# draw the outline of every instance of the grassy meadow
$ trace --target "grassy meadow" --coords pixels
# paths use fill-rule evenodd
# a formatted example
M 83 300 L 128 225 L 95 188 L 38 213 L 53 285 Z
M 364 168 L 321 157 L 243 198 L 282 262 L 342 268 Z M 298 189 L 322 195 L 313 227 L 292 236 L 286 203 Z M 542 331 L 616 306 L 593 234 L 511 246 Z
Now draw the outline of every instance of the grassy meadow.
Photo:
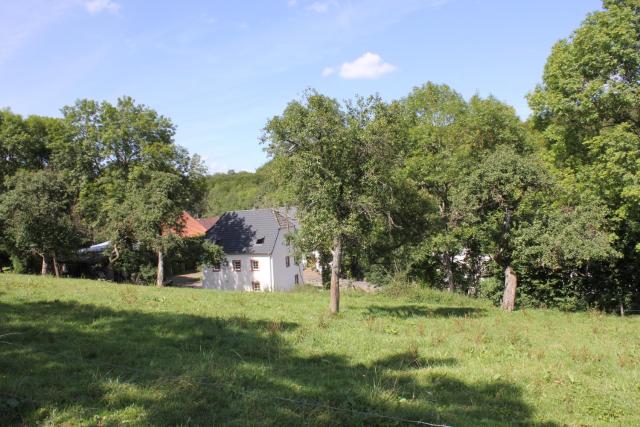
M 404 425 L 408 420 L 455 426 L 536 425 L 552 426 L 640 425 L 640 316 L 616 317 L 595 312 L 579 313 L 533 310 L 504 313 L 481 301 L 434 291 L 411 291 L 401 296 L 343 293 L 341 314 L 333 318 L 327 314 L 328 293 L 308 288 L 290 293 L 236 293 L 191 289 L 141 287 L 92 281 L 0 274 L 0 425 Z

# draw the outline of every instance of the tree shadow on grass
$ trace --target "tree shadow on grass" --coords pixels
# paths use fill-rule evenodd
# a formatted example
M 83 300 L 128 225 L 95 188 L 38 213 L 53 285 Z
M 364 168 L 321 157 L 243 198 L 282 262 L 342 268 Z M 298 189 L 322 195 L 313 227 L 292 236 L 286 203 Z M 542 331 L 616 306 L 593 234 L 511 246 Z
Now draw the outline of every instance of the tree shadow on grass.
M 299 354 L 286 338 L 298 327 L 297 323 L 250 319 L 244 317 L 218 318 L 163 312 L 118 311 L 92 305 L 56 301 L 48 303 L 30 303 L 0 304 L 0 332 L 15 331 L 10 344 L 0 344 L 0 424 L 33 425 L 52 420 L 57 423 L 134 424 L 169 425 L 185 424 L 206 425 L 400 425 L 402 421 L 374 416 L 370 412 L 401 418 L 457 425 L 487 425 L 534 424 L 532 409 L 522 401 L 522 392 L 519 386 L 505 382 L 468 382 L 440 373 L 426 371 L 419 379 L 406 369 L 405 363 L 415 355 L 402 353 L 382 359 L 370 365 L 354 363 L 341 355 L 324 353 L 308 356 Z M 416 365 L 415 369 L 456 365 L 456 359 L 424 360 L 425 365 Z
M 486 310 L 482 308 L 470 307 L 431 307 L 415 304 L 407 304 L 409 305 L 391 306 L 386 306 L 374 305 L 367 307 L 367 314 L 378 316 L 385 316 L 404 319 L 414 317 L 428 317 L 432 318 L 443 317 L 480 317 L 486 315 Z
M 381 367 L 390 369 L 401 370 L 420 369 L 425 368 L 446 367 L 455 366 L 457 363 L 457 359 L 453 358 L 434 358 L 421 356 L 418 352 L 408 351 L 405 352 L 401 352 L 378 360 L 374 365 L 374 367 Z

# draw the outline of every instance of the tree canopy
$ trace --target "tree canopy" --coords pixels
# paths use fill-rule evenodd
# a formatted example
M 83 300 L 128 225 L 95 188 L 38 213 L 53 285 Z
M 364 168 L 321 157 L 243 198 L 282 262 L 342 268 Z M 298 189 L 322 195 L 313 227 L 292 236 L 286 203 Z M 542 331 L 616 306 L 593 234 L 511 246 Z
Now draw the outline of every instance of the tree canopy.
M 575 180 L 575 191 L 588 193 L 603 202 L 606 216 L 616 236 L 616 249 L 621 255 L 613 268 L 609 263 L 596 266 L 591 271 L 601 280 L 598 295 L 602 303 L 618 300 L 622 305 L 638 294 L 640 279 L 640 168 L 640 94 L 640 10 L 638 2 L 633 0 L 604 1 L 604 9 L 591 14 L 573 34 L 555 45 L 545 67 L 542 83 L 529 95 L 533 124 L 541 131 L 554 163 Z
M 33 253 L 42 258 L 42 273 L 46 274 L 52 261 L 56 276 L 59 276 L 58 261 L 61 255 L 67 255 L 79 246 L 80 236 L 72 210 L 72 193 L 66 177 L 63 173 L 45 169 L 34 172 L 20 171 L 8 180 L 7 184 L 8 190 L 0 196 L 0 216 L 4 219 L 5 233 L 9 237 L 14 249 L 24 253 Z
M 7 111 L 0 112 L 0 198 L 4 207 L 0 216 L 4 234 L 9 236 L 10 244 L 4 249 L 17 254 L 36 253 L 43 258 L 42 272 L 46 273 L 48 258 L 55 257 L 74 254 L 81 243 L 110 241 L 114 253 L 109 256 L 114 263 L 125 248 L 146 247 L 158 254 L 163 240 L 164 228 L 176 228 L 183 210 L 189 210 L 195 214 L 202 213 L 206 188 L 204 180 L 205 170 L 198 156 L 191 156 L 173 141 L 175 128 L 171 121 L 145 105 L 137 104 L 131 97 L 122 97 L 114 105 L 105 101 L 79 100 L 73 106 L 62 107 L 62 119 L 32 116 L 26 119 Z
M 299 242 L 308 247 L 332 251 L 331 312 L 339 311 L 339 289 L 338 278 L 341 266 L 343 246 L 347 241 L 364 241 L 367 234 L 376 226 L 393 227 L 390 207 L 395 197 L 395 183 L 394 172 L 400 159 L 402 127 L 397 127 L 399 110 L 375 97 L 355 99 L 344 104 L 313 91 L 308 91 L 300 101 L 292 101 L 281 115 L 271 119 L 265 128 L 263 139 L 268 145 L 268 152 L 274 158 L 276 175 L 282 189 L 289 198 L 289 202 L 297 207 L 299 219 L 302 225 Z

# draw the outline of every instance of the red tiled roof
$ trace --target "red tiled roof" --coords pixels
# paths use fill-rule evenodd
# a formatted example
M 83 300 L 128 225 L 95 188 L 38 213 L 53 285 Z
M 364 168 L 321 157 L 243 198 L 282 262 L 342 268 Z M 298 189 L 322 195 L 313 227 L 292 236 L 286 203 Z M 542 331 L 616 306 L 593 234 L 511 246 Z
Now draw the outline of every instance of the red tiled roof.
M 205 232 L 212 228 L 220 218 L 219 216 L 213 216 L 215 217 L 201 218 L 196 220 L 206 229 Z
M 185 211 L 182 216 L 182 220 L 183 226 L 180 233 L 181 237 L 193 237 L 200 236 L 205 234 L 207 230 L 198 220 L 193 217 L 187 212 Z

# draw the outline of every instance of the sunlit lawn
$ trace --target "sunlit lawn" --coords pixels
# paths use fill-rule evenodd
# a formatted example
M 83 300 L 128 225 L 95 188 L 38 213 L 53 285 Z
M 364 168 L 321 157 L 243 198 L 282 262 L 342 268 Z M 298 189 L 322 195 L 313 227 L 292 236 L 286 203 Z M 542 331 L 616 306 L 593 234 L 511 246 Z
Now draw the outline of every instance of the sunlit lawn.
M 343 293 L 342 313 L 336 318 L 327 315 L 328 293 L 315 290 L 273 294 L 216 292 L 207 290 L 141 287 L 83 280 L 59 280 L 0 273 L 0 424 L 109 425 L 269 425 L 402 424 L 400 421 L 371 414 L 450 425 L 640 425 L 640 316 L 621 318 L 592 312 L 573 314 L 541 310 L 502 313 L 480 301 L 426 290 L 400 298 L 381 295 Z

